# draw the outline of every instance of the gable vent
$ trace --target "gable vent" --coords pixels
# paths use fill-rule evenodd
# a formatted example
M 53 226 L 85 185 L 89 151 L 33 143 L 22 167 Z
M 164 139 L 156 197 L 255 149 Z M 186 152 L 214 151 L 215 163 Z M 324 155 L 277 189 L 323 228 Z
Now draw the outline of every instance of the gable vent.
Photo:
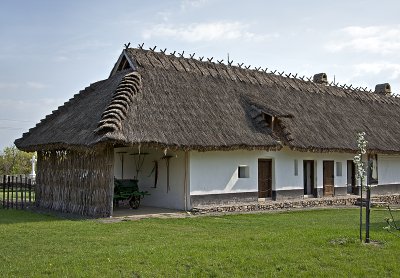
M 325 73 L 318 73 L 313 76 L 313 82 L 319 84 L 328 84 L 327 74 Z
M 381 84 L 377 84 L 375 87 L 375 93 L 377 94 L 386 95 L 390 95 L 391 93 L 391 87 L 389 83 L 385 83 Z

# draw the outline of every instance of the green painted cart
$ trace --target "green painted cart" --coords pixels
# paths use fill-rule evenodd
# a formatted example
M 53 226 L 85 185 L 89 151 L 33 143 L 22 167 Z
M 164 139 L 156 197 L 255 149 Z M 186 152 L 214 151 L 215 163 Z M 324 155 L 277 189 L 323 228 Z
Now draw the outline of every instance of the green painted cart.
M 138 184 L 138 180 L 132 179 L 114 179 L 114 195 L 113 200 L 115 205 L 118 207 L 119 203 L 119 201 L 123 201 L 128 200 L 129 205 L 132 209 L 136 209 L 139 207 L 141 199 L 146 195 L 151 195 L 146 191 L 139 191 Z

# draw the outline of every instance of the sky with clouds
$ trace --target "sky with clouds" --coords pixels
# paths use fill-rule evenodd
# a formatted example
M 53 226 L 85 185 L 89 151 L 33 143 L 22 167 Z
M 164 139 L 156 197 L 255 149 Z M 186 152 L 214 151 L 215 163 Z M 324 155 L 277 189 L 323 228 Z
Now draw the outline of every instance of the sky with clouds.
M 400 1 L 363 1 L 359 0 L 309 1 L 284 0 L 280 1 L 258 0 L 239 1 L 225 0 L 173 0 L 169 1 L 103 0 L 68 1 L 42 0 L 0 0 L 0 149 L 11 144 L 25 132 L 48 114 L 91 83 L 107 78 L 125 43 L 131 42 L 132 47 L 144 42 L 145 48 L 157 46 L 157 50 L 167 48 L 167 52 L 184 52 L 185 57 L 195 52 L 195 57 L 204 56 L 227 61 L 227 56 L 236 63 L 311 76 L 316 73 L 327 72 L 329 80 L 374 89 L 376 84 L 389 82 L 395 94 L 400 92 Z

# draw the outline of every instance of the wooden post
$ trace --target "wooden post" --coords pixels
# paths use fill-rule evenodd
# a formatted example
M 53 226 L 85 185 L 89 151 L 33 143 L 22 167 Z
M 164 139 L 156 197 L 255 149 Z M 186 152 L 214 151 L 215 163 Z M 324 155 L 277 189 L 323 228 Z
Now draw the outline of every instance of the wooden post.
M 11 178 L 12 177 L 8 176 L 7 183 L 7 208 L 11 207 L 10 206 L 10 190 Z
M 371 200 L 370 202 L 371 196 L 371 191 L 369 186 L 367 186 L 367 192 L 366 209 L 366 236 L 365 241 L 366 243 L 370 243 L 369 231 L 370 229 L 370 210 Z
M 18 176 L 15 176 L 15 208 L 18 209 L 18 184 L 19 186 Z
M 363 187 L 363 177 L 361 177 L 360 192 L 360 229 L 359 233 L 360 241 L 362 241 L 362 225 L 363 221 L 362 218 L 363 202 L 363 193 L 362 195 Z
M 11 208 L 14 208 L 14 188 L 15 178 L 13 175 L 11 178 Z
M 31 204 L 31 200 L 32 202 L 31 197 L 31 192 L 32 188 L 31 179 L 28 179 L 28 188 L 29 192 L 28 190 L 29 200 L 29 207 Z
M 7 207 L 6 206 L 6 198 L 5 200 L 6 193 L 5 195 L 6 191 L 6 184 L 7 180 L 6 179 L 6 175 L 3 175 L 3 199 L 2 197 L 3 208 Z

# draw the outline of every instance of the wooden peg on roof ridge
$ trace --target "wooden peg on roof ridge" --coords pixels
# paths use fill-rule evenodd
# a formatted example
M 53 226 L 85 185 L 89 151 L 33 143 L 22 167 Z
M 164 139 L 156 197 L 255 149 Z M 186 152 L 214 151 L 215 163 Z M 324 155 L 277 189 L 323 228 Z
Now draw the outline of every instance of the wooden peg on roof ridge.
M 152 47 L 154 48 L 150 48 L 148 49 L 154 52 L 157 46 Z
M 233 60 L 229 61 L 228 59 L 228 65 L 231 66 L 232 66 Z
M 248 70 L 249 68 L 250 70 L 251 65 L 247 66 L 244 67 Z
M 305 76 L 304 74 L 302 77 L 299 78 L 304 81 L 305 77 Z
M 220 60 L 218 60 L 216 61 L 220 64 L 223 64 L 221 63 L 225 60 L 222 59 Z
M 141 49 L 143 49 L 144 45 L 144 43 L 140 44 L 138 44 L 138 47 Z
M 208 62 L 212 62 L 213 58 L 212 56 L 211 58 L 207 58 Z
M 278 71 L 276 70 L 270 72 L 273 74 L 274 74 Z
M 268 67 L 267 67 L 263 70 L 266 74 L 268 70 Z
M 261 68 L 262 67 L 254 67 L 255 70 L 259 71 Z
M 164 55 L 166 52 L 167 48 L 163 49 L 165 50 L 160 49 L 160 50 Z
M 173 52 L 169 54 L 175 56 L 176 51 L 173 51 Z
M 243 68 L 241 67 L 245 64 L 243 63 L 239 63 L 241 64 L 237 63 L 238 67 L 241 68 Z
M 297 78 L 298 73 L 297 72 L 294 76 L 293 74 L 293 78 Z
M 281 77 L 284 73 L 284 72 L 283 70 L 280 74 L 278 71 L 278 73 Z
M 184 51 L 181 52 L 183 53 L 178 53 L 178 55 L 182 58 L 184 58 L 183 54 L 184 56 Z
M 286 77 L 290 78 L 291 74 L 290 72 L 289 74 L 285 74 Z
M 128 49 L 131 43 L 129 42 L 126 44 L 124 44 L 126 50 L 127 49 Z
M 204 59 L 204 56 L 198 58 L 200 62 L 201 61 Z
M 192 60 L 195 55 L 195 53 L 191 54 L 189 54 L 189 55 Z

